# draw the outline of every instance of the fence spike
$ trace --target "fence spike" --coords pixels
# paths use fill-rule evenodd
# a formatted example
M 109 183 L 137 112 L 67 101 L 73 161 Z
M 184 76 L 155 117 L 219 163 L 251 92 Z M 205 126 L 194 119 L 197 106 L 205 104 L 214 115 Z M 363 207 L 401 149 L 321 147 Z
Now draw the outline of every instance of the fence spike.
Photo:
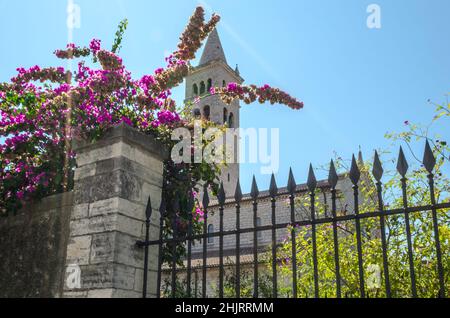
M 357 185 L 359 181 L 360 177 L 360 171 L 357 164 L 355 156 L 353 154 L 352 158 L 352 162 L 350 171 L 349 175 L 350 179 L 354 185 Z
M 334 162 L 332 159 L 330 163 L 330 168 L 329 172 L 328 181 L 332 189 L 334 189 L 336 186 L 338 181 L 338 177 L 334 163 Z
M 312 192 L 314 192 L 317 186 L 317 180 L 315 176 L 314 170 L 312 164 L 310 164 L 309 170 L 307 183 L 308 189 Z
M 148 221 L 151 217 L 152 213 L 151 198 L 149 195 L 148 202 L 146 208 L 146 217 Z
M 288 181 L 287 189 L 291 195 L 295 193 L 297 185 L 296 184 L 292 170 L 292 168 L 290 168 L 289 176 Z
M 399 155 L 398 160 L 397 166 L 397 170 L 403 178 L 406 174 L 409 168 L 408 164 L 405 157 L 402 147 L 400 147 Z
M 256 200 L 257 199 L 259 195 L 259 191 L 256 180 L 255 176 L 253 176 L 252 186 L 251 191 L 251 195 L 252 199 Z
M 235 195 L 234 197 L 236 202 L 241 202 L 241 201 L 243 197 L 241 188 L 239 179 L 238 179 L 236 187 Z
M 276 182 L 275 175 L 272 173 L 271 179 L 270 186 L 269 190 L 270 194 L 271 197 L 275 197 L 278 193 L 278 188 Z
M 431 174 L 436 164 L 436 160 L 431 148 L 428 140 L 427 139 L 425 147 L 425 151 L 423 161 L 423 163 L 427 171 Z
M 204 209 L 205 207 L 205 209 L 209 207 L 210 200 L 209 198 L 208 189 L 205 185 L 204 187 L 202 203 Z
M 375 178 L 378 182 L 380 181 L 383 175 L 384 171 L 380 160 L 377 151 L 375 151 L 375 154 L 373 166 L 372 173 Z
M 220 205 L 222 205 L 224 204 L 226 199 L 226 195 L 224 189 L 223 182 L 221 182 L 220 185 L 217 197 Z

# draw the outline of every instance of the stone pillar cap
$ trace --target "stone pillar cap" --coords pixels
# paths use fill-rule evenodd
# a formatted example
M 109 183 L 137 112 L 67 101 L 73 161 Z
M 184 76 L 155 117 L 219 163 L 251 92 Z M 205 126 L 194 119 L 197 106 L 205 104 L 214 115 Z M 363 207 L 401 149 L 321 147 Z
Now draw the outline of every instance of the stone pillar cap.
M 109 129 L 102 135 L 100 139 L 93 142 L 82 140 L 73 140 L 72 145 L 74 151 L 80 153 L 109 145 L 119 140 L 136 145 L 153 154 L 162 160 L 168 159 L 170 153 L 167 147 L 164 145 L 152 135 L 145 134 L 122 122 L 122 123 Z

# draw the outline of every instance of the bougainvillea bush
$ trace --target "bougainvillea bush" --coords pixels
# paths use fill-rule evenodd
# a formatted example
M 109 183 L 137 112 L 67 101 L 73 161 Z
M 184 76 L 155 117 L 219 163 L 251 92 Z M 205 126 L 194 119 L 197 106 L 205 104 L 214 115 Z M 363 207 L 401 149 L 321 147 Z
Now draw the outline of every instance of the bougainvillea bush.
M 181 116 L 175 103 L 170 97 L 172 88 L 180 84 L 190 71 L 189 61 L 195 58 L 195 53 L 221 18 L 215 14 L 205 23 L 203 8 L 199 7 L 195 11 L 180 39 L 178 50 L 166 58 L 166 66 L 135 80 L 125 67 L 117 52 L 126 23 L 121 23 L 113 49 L 109 51 L 102 47 L 100 40 L 94 38 L 86 48 L 71 43 L 64 49 L 53 52 L 59 59 L 78 59 L 78 69 L 73 73 L 61 67 L 44 67 L 18 68 L 18 74 L 7 83 L 0 84 L 0 187 L 0 212 L 5 213 L 18 210 L 24 203 L 71 189 L 76 155 L 71 148 L 72 139 L 96 140 L 108 128 L 123 122 L 147 134 L 151 134 L 161 139 L 170 146 L 170 131 L 177 127 L 189 125 L 188 118 Z M 220 94 L 227 103 L 237 97 L 248 103 L 258 100 L 262 102 L 283 103 L 293 108 L 302 108 L 302 104 L 282 91 L 269 87 L 243 86 L 232 83 L 227 87 L 215 89 L 214 94 Z M 204 168 L 200 171 L 207 171 L 206 175 L 196 173 L 196 178 L 214 181 L 217 167 Z M 197 167 L 182 167 L 173 165 L 172 170 L 187 171 Z M 86 65 L 86 58 L 91 58 L 98 68 L 91 68 Z M 190 187 L 199 180 L 184 181 Z
M 17 74 L 9 82 L 0 84 L 0 214 L 15 213 L 25 205 L 46 196 L 71 190 L 73 186 L 73 173 L 76 166 L 76 153 L 71 149 L 72 141 L 79 139 L 95 142 L 110 127 L 124 123 L 146 134 L 153 135 L 170 149 L 174 143 L 171 139 L 171 132 L 177 127 L 192 127 L 193 116 L 189 115 L 189 105 L 177 105 L 171 98 L 171 89 L 181 84 L 191 69 L 190 62 L 201 45 L 220 20 L 218 15 L 213 14 L 209 21 L 205 21 L 204 9 L 197 7 L 180 39 L 177 50 L 166 59 L 166 65 L 150 74 L 134 79 L 117 53 L 121 47 L 123 34 L 127 26 L 128 20 L 121 21 L 111 50 L 104 49 L 100 39 L 93 39 L 87 47 L 69 43 L 65 49 L 54 51 L 55 55 L 62 60 L 75 59 L 77 63 L 77 70 L 73 72 L 62 67 L 45 67 L 17 68 Z M 175 164 L 170 160 L 165 163 L 163 194 L 168 202 L 180 201 L 180 205 L 168 206 L 164 230 L 165 236 L 170 236 L 173 229 L 177 228 L 181 235 L 186 232 L 189 221 L 193 216 L 194 231 L 201 231 L 202 213 L 196 194 L 200 185 L 205 185 L 217 192 L 220 166 L 205 163 L 193 164 Z M 212 88 L 209 94 L 219 94 L 226 104 L 237 98 L 247 103 L 257 101 L 284 104 L 294 109 L 302 108 L 303 104 L 280 90 L 266 85 L 259 87 L 254 85 L 246 86 L 231 82 L 227 87 Z M 173 249 L 168 247 L 163 257 L 170 260 Z M 205 120 L 201 123 L 205 129 L 214 124 Z M 184 245 L 176 249 L 177 254 L 184 254 Z

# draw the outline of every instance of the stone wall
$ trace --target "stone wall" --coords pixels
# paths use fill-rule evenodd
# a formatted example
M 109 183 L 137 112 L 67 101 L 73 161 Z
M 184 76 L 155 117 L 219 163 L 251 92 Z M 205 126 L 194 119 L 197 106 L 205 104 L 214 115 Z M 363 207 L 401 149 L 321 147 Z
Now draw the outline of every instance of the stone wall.
M 0 298 L 9 297 L 61 297 L 62 279 L 64 272 L 65 255 L 69 231 L 69 222 L 73 197 L 72 192 L 45 198 L 41 202 L 25 207 L 18 215 L 0 218 Z
M 159 238 L 159 207 L 161 200 L 163 161 L 167 154 L 163 147 L 150 136 L 144 135 L 123 124 L 109 130 L 100 140 L 92 144 L 82 143 L 73 146 L 78 158 L 73 192 L 50 197 L 27 207 L 18 215 L 0 219 L 0 297 L 142 297 L 144 262 L 144 249 L 136 248 L 136 241 L 145 239 L 145 209 L 150 195 L 153 209 L 150 232 L 150 240 Z M 156 286 L 158 251 L 156 246 L 149 250 L 148 297 L 156 296 Z

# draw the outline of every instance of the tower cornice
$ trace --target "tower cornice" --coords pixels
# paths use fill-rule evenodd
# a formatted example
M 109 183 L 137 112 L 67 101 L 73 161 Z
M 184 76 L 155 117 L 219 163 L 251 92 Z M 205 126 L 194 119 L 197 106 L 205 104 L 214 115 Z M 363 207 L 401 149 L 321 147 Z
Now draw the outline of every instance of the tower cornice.
M 213 60 L 203 65 L 195 66 L 197 67 L 192 67 L 190 71 L 190 75 L 194 75 L 194 74 L 208 70 L 216 67 L 219 66 L 223 67 L 227 72 L 230 75 L 235 78 L 237 83 L 242 84 L 245 80 L 238 74 L 226 63 L 220 60 Z

